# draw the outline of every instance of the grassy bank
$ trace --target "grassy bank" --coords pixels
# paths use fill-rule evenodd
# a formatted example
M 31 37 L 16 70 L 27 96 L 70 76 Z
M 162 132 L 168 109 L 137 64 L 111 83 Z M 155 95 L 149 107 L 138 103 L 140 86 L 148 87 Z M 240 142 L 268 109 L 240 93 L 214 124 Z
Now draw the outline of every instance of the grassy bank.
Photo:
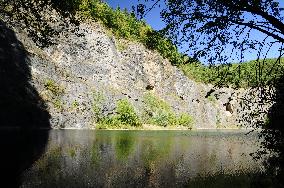
M 98 124 L 94 129 L 98 130 L 198 130 L 195 128 L 190 128 L 182 126 L 171 126 L 163 127 L 155 125 L 145 124 L 140 125 L 142 126 L 137 127 L 129 125 L 124 124 L 122 125 L 113 126 L 107 125 Z
M 197 127 L 191 128 L 179 126 L 175 126 L 163 127 L 155 125 L 145 124 L 144 124 L 139 127 L 134 127 L 130 125 L 116 126 L 117 127 L 111 126 L 106 126 L 108 125 L 102 126 L 100 125 L 89 128 L 87 129 L 90 130 L 138 130 L 145 131 L 143 130 L 149 131 L 147 130 L 152 131 L 161 130 L 161 131 L 165 130 L 174 131 L 182 130 L 191 131 L 216 131 L 220 130 L 220 131 L 224 130 L 229 131 L 258 131 L 263 129 L 245 128 L 237 127 L 233 128 L 229 127 L 217 128 L 195 128 Z M 73 128 L 55 128 L 53 129 L 70 130 L 82 130 L 82 128 L 77 128 L 71 127 Z
M 93 95 L 93 111 L 95 116 L 94 121 L 95 126 L 99 129 L 146 129 L 147 125 L 152 125 L 160 129 L 173 129 L 177 128 L 188 129 L 192 129 L 194 126 L 194 118 L 189 114 L 185 112 L 181 113 L 176 113 L 168 103 L 164 100 L 158 96 L 151 92 L 146 92 L 143 97 L 143 105 L 142 110 L 138 113 L 135 107 L 127 98 L 121 99 L 117 101 L 115 110 L 114 114 L 108 115 L 104 114 L 103 111 L 104 98 L 103 94 L 99 92 L 95 92 Z M 149 129 L 152 126 L 148 126 Z

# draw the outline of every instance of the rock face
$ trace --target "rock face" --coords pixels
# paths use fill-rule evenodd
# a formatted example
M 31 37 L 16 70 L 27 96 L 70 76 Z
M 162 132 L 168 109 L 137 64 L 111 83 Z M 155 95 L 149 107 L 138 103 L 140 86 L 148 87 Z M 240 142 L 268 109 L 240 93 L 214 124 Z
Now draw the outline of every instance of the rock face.
M 70 32 L 67 28 L 57 39 L 58 43 L 43 49 L 37 48 L 30 38 L 29 39 L 25 33 L 14 28 L 20 41 L 24 44 L 29 53 L 29 59 L 31 68 L 33 84 L 37 89 L 41 97 L 46 101 L 51 118 L 51 124 L 53 128 L 62 127 L 91 128 L 95 127 L 95 118 L 94 105 L 98 95 L 104 100 L 100 101 L 103 115 L 112 115 L 115 111 L 117 101 L 126 97 L 133 104 L 139 115 L 143 114 L 143 96 L 148 92 L 152 93 L 168 103 L 177 114 L 184 113 L 190 114 L 194 120 L 194 126 L 197 128 L 233 127 L 239 124 L 239 121 L 245 113 L 240 101 L 246 94 L 246 90 L 235 90 L 231 88 L 226 88 L 214 89 L 212 85 L 207 85 L 190 80 L 177 68 L 171 65 L 167 60 L 162 58 L 158 53 L 147 49 L 141 44 L 116 39 L 112 36 L 98 23 L 81 23 L 76 32 Z

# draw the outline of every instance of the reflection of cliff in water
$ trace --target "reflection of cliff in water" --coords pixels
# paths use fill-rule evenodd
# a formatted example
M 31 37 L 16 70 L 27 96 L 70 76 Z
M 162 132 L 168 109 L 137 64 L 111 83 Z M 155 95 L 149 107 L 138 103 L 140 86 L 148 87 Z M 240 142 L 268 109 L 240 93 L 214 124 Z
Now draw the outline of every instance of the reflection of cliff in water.
M 0 102 L 0 129 L 1 163 L 1 176 L 3 180 L 0 184 L 10 187 L 17 186 L 20 184 L 19 177 L 23 170 L 29 167 L 39 156 L 42 152 L 48 137 L 48 131 L 37 132 L 32 130 L 40 127 L 49 128 L 49 114 L 47 111 L 43 101 L 35 89 L 30 83 L 31 73 L 28 63 L 28 58 L 26 50 L 20 41 L 18 41 L 14 31 L 8 28 L 5 23 L 0 20 Z
M 212 178 L 212 183 L 222 180 L 226 184 L 227 177 L 234 177 L 235 183 L 241 183 L 249 184 L 249 177 L 247 174 L 259 172 L 261 167 L 260 162 L 252 160 L 249 154 L 257 150 L 258 136 L 254 134 L 247 136 L 243 133 L 237 132 L 213 132 L 209 133 L 203 132 L 163 131 L 121 131 L 51 130 L 46 154 L 35 163 L 32 168 L 26 171 L 23 177 L 24 185 L 40 186 L 37 183 L 41 180 L 41 185 L 49 187 L 57 186 L 74 187 L 126 187 L 169 187 L 184 186 L 200 177 L 218 177 L 218 180 Z M 245 179 L 239 182 L 239 176 Z

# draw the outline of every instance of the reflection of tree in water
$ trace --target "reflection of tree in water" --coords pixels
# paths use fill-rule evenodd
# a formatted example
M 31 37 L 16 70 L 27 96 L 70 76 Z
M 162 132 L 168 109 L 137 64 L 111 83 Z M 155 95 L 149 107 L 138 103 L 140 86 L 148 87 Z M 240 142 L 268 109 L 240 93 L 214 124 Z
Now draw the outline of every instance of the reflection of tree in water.
M 120 160 L 127 160 L 127 159 L 132 152 L 133 152 L 135 148 L 134 146 L 135 142 L 135 138 L 133 134 L 126 133 L 122 132 L 121 132 L 117 134 L 115 140 L 115 145 L 116 157 Z
M 92 143 L 94 144 L 92 145 L 90 154 L 91 158 L 91 163 L 94 167 L 98 167 L 101 160 L 100 150 L 101 150 L 98 143 L 98 140 L 96 140 Z
M 193 174 L 194 166 L 189 165 L 199 161 L 199 157 L 203 155 L 202 161 L 207 168 L 205 173 L 209 172 L 211 176 L 205 185 L 219 186 L 220 181 L 224 186 L 231 182 L 237 185 L 248 185 L 251 181 L 247 174 L 242 173 L 240 177 L 234 175 L 218 174 L 211 173 L 212 166 L 206 160 L 208 152 L 203 153 L 202 142 L 213 142 L 212 146 L 214 151 L 218 151 L 215 156 L 217 161 L 221 159 L 220 151 L 227 151 L 226 145 L 221 145 L 216 148 L 216 142 L 226 142 L 218 137 L 219 141 L 212 138 L 206 141 L 202 136 L 197 138 L 187 136 L 183 137 L 176 136 L 168 132 L 166 134 L 149 132 L 145 132 L 127 131 L 122 132 L 118 131 L 83 131 L 55 130 L 50 132 L 50 140 L 47 150 L 43 156 L 35 163 L 31 169 L 24 174 L 24 186 L 39 186 L 39 182 L 46 187 L 132 187 L 174 187 L 178 185 L 182 187 L 187 185 L 191 186 L 192 182 L 197 186 L 202 185 L 206 177 L 199 179 Z M 122 156 L 126 158 L 118 158 L 118 152 L 116 147 L 124 145 L 125 141 L 120 145 L 121 137 L 123 134 L 130 134 L 130 141 L 126 141 L 127 145 L 132 149 L 125 151 L 129 154 Z M 254 146 L 246 142 L 241 152 L 250 153 L 246 149 Z M 232 151 L 238 155 L 240 149 Z M 232 141 L 236 143 L 238 135 Z M 189 143 L 186 148 L 184 144 Z M 61 134 L 66 132 L 69 134 Z
M 142 158 L 144 163 L 147 168 L 151 166 L 150 165 L 161 160 L 169 154 L 172 148 L 172 138 L 170 137 L 164 140 L 162 139 L 153 139 L 145 140 L 143 144 L 142 149 L 143 153 L 142 154 Z
M 97 168 L 101 168 L 102 163 L 106 161 L 103 160 L 107 160 L 109 153 L 108 153 L 111 149 L 114 144 L 114 141 L 111 139 L 113 138 L 115 134 L 111 132 L 110 134 L 105 134 L 108 132 L 100 131 L 94 133 L 95 138 L 91 146 L 90 154 L 90 158 L 92 166 L 97 169 Z M 109 165 L 111 165 L 110 163 Z
M 28 58 L 27 53 L 22 43 L 18 41 L 14 31 L 10 29 L 0 19 L 0 87 L 0 128 L 2 129 L 0 132 L 1 154 L 1 170 L 4 177 L 2 177 L 4 181 L 0 183 L 18 187 L 20 184 L 19 178 L 22 172 L 34 162 L 42 152 L 47 141 L 48 133 L 47 131 L 34 131 L 32 130 L 41 127 L 49 128 L 49 114 L 47 111 L 43 101 L 35 89 L 30 83 L 31 75 L 30 68 L 28 64 Z M 13 132 L 12 128 L 17 128 L 17 130 Z
M 147 139 L 143 140 L 143 144 L 141 148 L 141 151 L 142 163 L 145 171 L 144 176 L 145 180 L 144 178 L 145 183 L 147 183 L 149 187 L 156 186 L 170 186 L 166 184 L 176 182 L 175 180 L 175 176 L 173 176 L 175 168 L 175 163 L 172 161 L 168 161 L 164 160 L 171 157 L 168 156 L 171 154 L 173 148 L 172 145 L 173 137 L 165 137 L 164 139 L 160 138 L 156 139 L 151 137 L 148 137 L 151 139 Z
M 91 148 L 91 154 L 90 158 L 94 171 L 92 174 L 96 174 L 96 179 L 94 179 L 97 185 L 106 185 L 108 181 L 112 186 L 125 185 L 130 185 L 142 187 L 153 185 L 160 185 L 169 182 L 176 182 L 171 180 L 162 181 L 161 177 L 166 177 L 166 179 L 173 177 L 175 164 L 164 160 L 168 158 L 172 151 L 172 138 L 164 138 L 166 139 L 151 137 L 140 137 L 139 133 L 135 131 L 113 131 L 108 134 L 96 134 L 96 137 Z M 161 169 L 165 169 L 163 173 Z

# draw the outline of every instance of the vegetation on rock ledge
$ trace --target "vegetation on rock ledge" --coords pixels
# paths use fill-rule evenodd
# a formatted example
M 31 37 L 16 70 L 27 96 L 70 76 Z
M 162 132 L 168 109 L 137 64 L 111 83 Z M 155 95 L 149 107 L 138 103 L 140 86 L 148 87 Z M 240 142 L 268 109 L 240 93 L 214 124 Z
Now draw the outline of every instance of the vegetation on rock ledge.
M 115 10 L 105 3 L 98 0 L 78 0 L 78 8 L 81 15 L 88 17 L 102 23 L 105 26 L 118 38 L 123 38 L 128 40 L 140 42 L 150 49 L 157 50 L 162 56 L 170 61 L 174 65 L 178 66 L 189 78 L 199 82 L 236 87 L 254 87 L 260 85 L 266 85 L 278 79 L 281 75 L 283 71 L 284 65 L 283 59 L 270 59 L 229 64 L 207 66 L 188 56 L 179 52 L 175 44 L 163 34 L 163 32 L 154 30 L 142 20 L 136 18 L 134 13 L 129 13 L 126 9 L 122 11 L 119 7 Z M 273 66 L 277 63 L 278 66 Z
M 177 47 L 167 35 L 162 31 L 154 31 L 145 21 L 137 19 L 134 13 L 129 13 L 126 9 L 122 10 L 119 8 L 113 9 L 108 5 L 102 1 L 98 0 L 79 0 L 45 1 L 31 1 L 26 0 L 15 3 L 6 1 L 0 5 L 0 9 L 3 13 L 3 15 L 7 15 L 13 18 L 23 19 L 29 32 L 32 37 L 39 40 L 37 44 L 44 39 L 48 40 L 42 43 L 52 44 L 52 36 L 58 34 L 49 22 L 45 20 L 43 13 L 45 9 L 48 10 L 49 4 L 57 11 L 65 16 L 78 13 L 84 21 L 87 17 L 101 23 L 117 38 L 123 38 L 127 40 L 140 42 L 150 49 L 155 50 L 174 65 L 178 66 L 189 78 L 200 82 L 226 86 L 241 87 L 251 87 L 269 84 L 280 77 L 283 71 L 283 60 L 268 59 L 264 60 L 246 62 L 238 64 L 216 65 L 205 65 L 183 53 L 179 53 Z M 24 11 L 28 3 L 29 8 L 33 11 Z M 122 43 L 120 48 L 125 48 Z M 72 15 L 70 20 L 74 21 Z M 207 50 L 211 50 L 209 45 Z M 193 40 L 192 43 L 197 42 Z
M 128 99 L 122 99 L 118 101 L 115 110 L 115 114 L 111 115 L 103 115 L 101 110 L 102 108 L 102 103 L 97 100 L 94 105 L 95 108 L 93 109 L 96 117 L 96 128 L 99 129 L 142 129 L 142 125 L 151 125 L 159 127 L 178 128 L 193 129 L 193 119 L 188 113 L 175 114 L 173 110 L 165 101 L 150 93 L 147 93 L 144 97 L 144 111 L 142 114 L 138 115 L 134 107 Z

